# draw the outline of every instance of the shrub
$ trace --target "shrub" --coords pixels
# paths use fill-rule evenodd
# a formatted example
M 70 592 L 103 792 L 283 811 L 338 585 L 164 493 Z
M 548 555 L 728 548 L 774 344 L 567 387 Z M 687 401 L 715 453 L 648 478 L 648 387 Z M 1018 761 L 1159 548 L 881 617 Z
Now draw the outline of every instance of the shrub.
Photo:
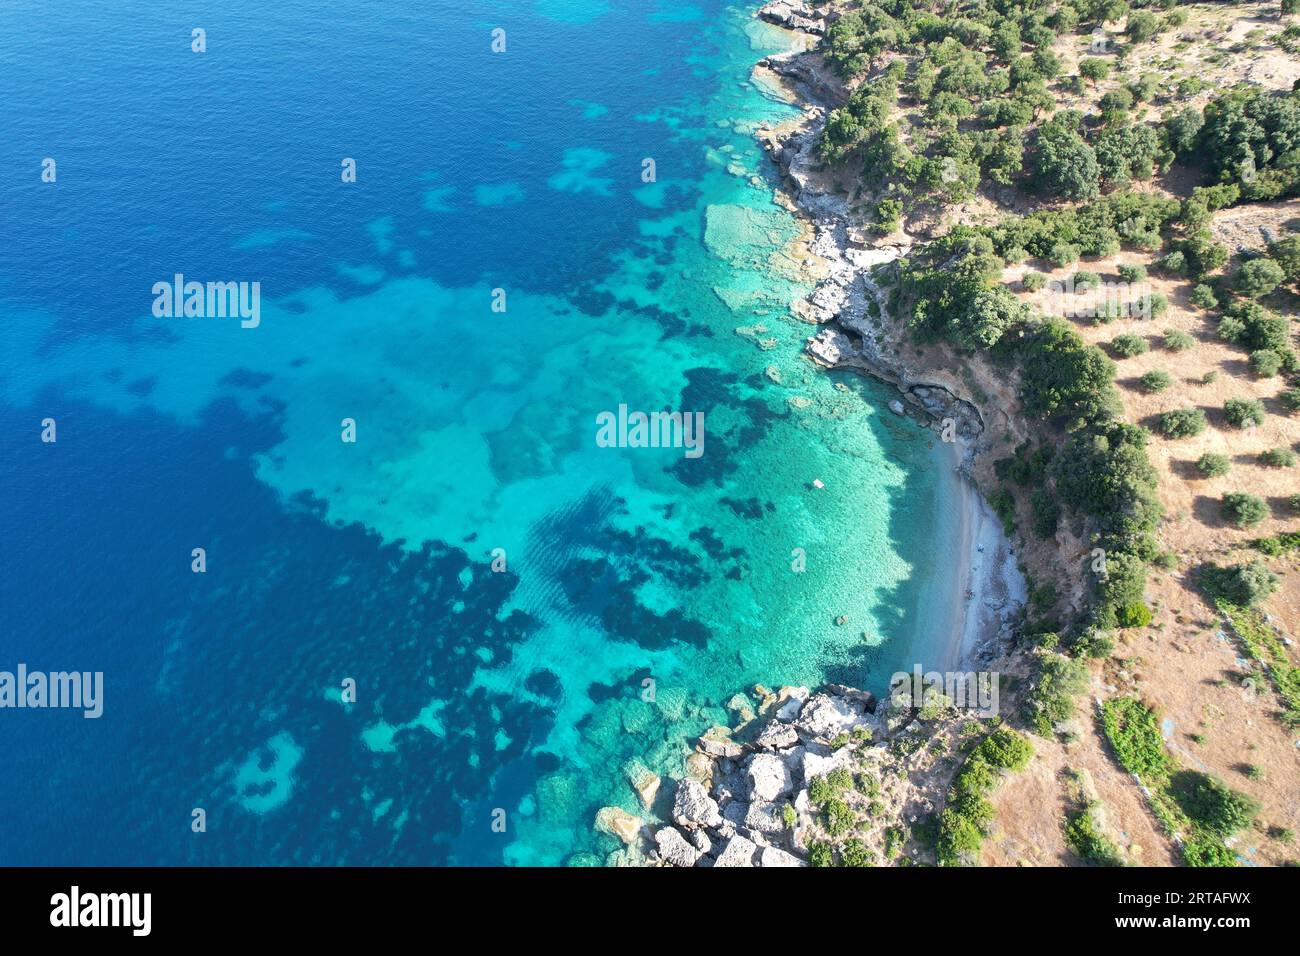
M 1282 468 L 1295 466 L 1296 460 L 1296 455 L 1290 448 L 1280 447 L 1265 451 L 1259 455 L 1259 462 L 1265 466 Z
M 1284 271 L 1277 262 L 1269 258 L 1258 258 L 1245 263 L 1237 274 L 1235 284 L 1239 292 L 1250 298 L 1258 298 L 1274 291 L 1285 279 Z
M 1111 343 L 1111 349 L 1119 358 L 1128 358 L 1143 354 L 1148 351 L 1148 343 L 1144 337 L 1132 334 L 1126 334 L 1115 337 Z
M 1056 532 L 1059 522 L 1061 509 L 1051 492 L 1043 488 L 1037 488 L 1031 497 L 1031 508 L 1033 520 L 1032 528 L 1037 536 L 1044 539 L 1052 537 Z
M 1024 290 L 1031 292 L 1035 292 L 1043 288 L 1047 282 L 1047 276 L 1039 272 L 1032 271 L 1026 273 L 1022 278 L 1021 283 Z
M 1192 304 L 1202 309 L 1210 309 L 1218 307 L 1218 301 L 1211 286 L 1203 284 L 1197 284 L 1190 295 L 1190 300 Z
M 1197 771 L 1181 771 L 1172 777 L 1169 789 L 1170 794 L 1195 825 L 1222 838 L 1228 837 L 1251 824 L 1261 809 L 1259 802 L 1252 797 L 1234 790 L 1213 776 Z
M 1280 353 L 1289 347 L 1289 332 L 1287 320 L 1255 303 L 1238 300 L 1229 307 L 1220 321 L 1217 332 L 1220 338 L 1249 350 L 1272 349 Z
M 1222 501 L 1222 513 L 1224 518 L 1238 528 L 1248 528 L 1260 524 L 1268 515 L 1268 507 L 1261 498 L 1244 492 L 1232 492 L 1224 495 Z
M 1105 79 L 1109 76 L 1110 70 L 1109 64 L 1106 60 L 1098 58 L 1085 58 L 1079 62 L 1079 75 L 1095 83 Z
M 1196 340 L 1188 333 L 1181 330 L 1171 328 L 1164 331 L 1163 346 L 1170 351 L 1179 352 L 1189 350 L 1195 346 Z
M 1007 727 L 1002 727 L 989 734 L 972 752 L 972 758 L 983 760 L 995 768 L 1018 772 L 1025 767 L 1033 754 L 1033 748 L 1029 741 L 1019 734 Z
M 1261 560 L 1256 559 L 1225 568 L 1210 565 L 1202 571 L 1202 576 L 1206 589 L 1212 597 L 1224 599 L 1235 605 L 1248 608 L 1264 600 L 1279 588 L 1279 579 Z
M 1147 270 L 1142 264 L 1122 264 L 1118 266 L 1118 273 L 1122 280 L 1131 284 L 1143 281 L 1147 278 Z
M 1300 410 L 1300 388 L 1288 388 L 1281 393 L 1279 398 L 1284 407 L 1289 411 L 1294 412 Z
M 845 841 L 839 848 L 841 865 L 845 867 L 869 867 L 873 865 L 874 858 L 872 854 L 859 839 L 853 838 Z
M 1158 420 L 1158 431 L 1166 438 L 1175 439 L 1195 436 L 1203 432 L 1208 424 L 1204 411 L 1200 409 L 1179 409 L 1163 413 Z
M 1168 300 L 1166 296 L 1158 292 L 1153 292 L 1146 298 L 1145 303 L 1146 314 L 1142 317 L 1150 319 L 1156 319 L 1163 315 L 1168 309 Z
M 1055 725 L 1074 716 L 1077 698 L 1087 690 L 1091 680 L 1091 674 L 1085 665 L 1062 654 L 1051 651 L 1037 651 L 1033 687 L 1026 698 L 1023 708 L 1024 715 L 1035 733 L 1045 737 L 1051 735 Z
M 1258 377 L 1265 378 L 1276 376 L 1281 369 L 1283 358 L 1278 352 L 1270 349 L 1261 349 L 1251 353 L 1249 359 L 1249 365 L 1253 373 Z
M 1172 385 L 1172 379 L 1166 372 L 1159 370 L 1151 370 L 1139 377 L 1139 384 L 1144 391 L 1151 393 L 1162 391 Z
M 808 860 L 811 867 L 830 867 L 834 865 L 833 856 L 830 845 L 824 842 L 814 841 L 809 844 L 808 851 Z
M 1060 241 L 1053 244 L 1048 254 L 1049 260 L 1058 267 L 1063 267 L 1078 261 L 1082 253 L 1081 246 L 1074 244 Z
M 1241 399 L 1230 399 L 1224 403 L 1224 411 L 1227 421 L 1236 428 L 1244 428 L 1254 425 L 1259 425 L 1263 423 L 1265 415 L 1263 403 L 1257 400 Z
M 1118 626 L 1122 628 L 1138 628 L 1147 626 L 1151 623 L 1153 616 L 1151 610 L 1144 603 L 1136 602 L 1124 606 L 1119 609 L 1117 616 Z
M 1096 273 L 1091 271 L 1081 270 L 1075 273 L 1073 277 L 1075 291 L 1081 291 L 1099 288 L 1101 284 L 1101 277 Z
M 1221 477 L 1229 472 L 1231 465 L 1230 459 L 1227 455 L 1207 452 L 1200 457 L 1195 464 L 1197 469 L 1205 478 Z
M 1105 866 L 1122 866 L 1122 859 L 1119 851 L 1115 844 L 1103 835 L 1097 827 L 1094 815 L 1096 804 L 1090 803 L 1079 809 L 1067 813 L 1065 828 L 1066 842 L 1077 855 L 1086 860 Z
M 1149 784 L 1158 784 L 1168 776 L 1174 766 L 1166 750 L 1154 711 L 1135 698 L 1123 697 L 1105 701 L 1102 705 L 1102 719 L 1103 729 L 1121 765 L 1129 772 L 1137 775 Z
M 1040 126 L 1034 142 L 1035 185 L 1046 193 L 1077 201 L 1090 200 L 1098 196 L 1101 174 L 1095 151 L 1078 132 L 1077 114 L 1061 114 Z

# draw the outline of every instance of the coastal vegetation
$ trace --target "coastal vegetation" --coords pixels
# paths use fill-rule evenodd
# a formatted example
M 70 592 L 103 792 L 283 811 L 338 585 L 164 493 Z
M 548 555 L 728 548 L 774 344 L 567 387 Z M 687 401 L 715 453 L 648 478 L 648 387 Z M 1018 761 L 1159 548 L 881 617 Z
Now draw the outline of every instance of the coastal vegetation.
M 1244 645 L 1249 634 L 1259 679 L 1294 717 L 1296 678 L 1289 647 L 1265 640 L 1278 634 L 1262 607 L 1279 588 L 1278 561 L 1300 551 L 1300 535 L 1277 524 L 1300 514 L 1300 495 L 1278 487 L 1295 466 L 1300 443 L 1282 427 L 1300 407 L 1300 364 L 1292 342 L 1300 266 L 1300 81 L 1261 82 L 1230 63 L 1231 55 L 1265 43 L 1300 54 L 1300 27 L 1281 22 L 1259 41 L 1265 4 L 1006 3 L 853 0 L 836 4 L 819 51 L 848 92 L 829 112 L 814 154 L 847 204 L 898 257 L 872 269 L 872 285 L 882 293 L 872 321 L 892 317 L 900 328 L 897 352 L 919 357 L 911 371 L 952 368 L 985 415 L 987 459 L 974 472 L 1024 564 L 1031 594 L 1019 630 L 1015 721 L 1047 749 L 1086 743 L 1078 713 L 1090 688 L 1101 697 L 1103 732 L 1120 767 L 1143 766 L 1148 808 L 1188 865 L 1235 865 L 1225 843 L 1256 815 L 1250 800 L 1211 774 L 1181 768 L 1153 714 L 1180 691 L 1168 680 L 1149 698 L 1143 681 L 1173 652 L 1205 657 L 1204 630 L 1184 592 L 1198 595 Z M 944 864 L 979 859 L 996 802 L 985 763 L 967 758 L 954 775 L 948 800 L 932 827 L 918 824 Z M 1072 794 L 1061 831 L 1067 846 L 1085 861 L 1110 864 L 1128 859 L 1105 831 L 1096 794 Z M 1260 557 L 1219 569 L 1206 557 L 1249 545 Z M 1185 735 L 1208 752 L 1215 738 L 1204 725 Z

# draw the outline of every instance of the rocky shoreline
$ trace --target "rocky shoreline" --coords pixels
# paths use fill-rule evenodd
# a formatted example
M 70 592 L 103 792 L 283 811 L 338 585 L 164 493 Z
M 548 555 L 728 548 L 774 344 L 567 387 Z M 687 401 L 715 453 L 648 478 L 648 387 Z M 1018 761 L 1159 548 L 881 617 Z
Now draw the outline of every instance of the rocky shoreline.
M 842 686 L 768 688 L 757 684 L 750 695 L 737 694 L 726 705 L 736 719 L 731 727 L 716 725 L 700 737 L 681 777 L 671 787 L 639 763 L 624 770 L 644 809 L 644 817 L 614 806 L 600 809 L 595 826 L 626 845 L 612 859 L 618 865 L 721 867 L 806 866 L 813 845 L 833 838 L 811 789 L 839 772 L 858 783 L 843 798 L 858 818 L 875 817 L 872 825 L 858 824 L 853 831 L 866 859 L 898 857 L 918 863 L 925 851 L 902 835 L 903 827 L 941 806 L 952 769 L 945 758 L 962 732 L 962 717 L 951 710 L 924 718 L 911 706 L 891 707 L 868 692 Z M 910 239 L 871 244 L 855 232 L 846 200 L 832 189 L 812 151 L 828 113 L 848 95 L 815 51 L 797 51 L 767 57 L 757 65 L 804 106 L 799 119 L 756 132 L 782 176 L 784 189 L 778 200 L 807 221 L 814 235 L 807 246 L 822 270 L 812 295 L 798 307 L 802 318 L 819 327 L 805 345 L 809 358 L 823 367 L 854 370 L 894 386 L 901 395 L 889 407 L 949 435 L 958 452 L 957 468 L 967 483 L 965 544 L 970 553 L 960 573 L 958 667 L 996 659 L 1008 640 L 1024 598 L 1023 583 L 999 525 L 969 479 L 972 461 L 988 447 L 984 417 L 976 403 L 958 393 L 954 383 L 906 366 L 898 348 L 903 330 L 889 320 L 883 296 L 870 271 L 907 253 Z M 815 41 L 827 28 L 824 15 L 805 3 L 777 0 L 755 12 L 761 20 L 798 32 Z
M 976 403 L 957 393 L 951 382 L 942 382 L 926 372 L 909 368 L 901 359 L 898 347 L 901 330 L 889 320 L 883 295 L 871 277 L 873 268 L 905 256 L 912 241 L 901 234 L 890 241 L 869 242 L 854 228 L 846 199 L 836 192 L 813 152 L 829 112 L 847 100 L 848 93 L 815 51 L 797 51 L 765 57 L 755 69 L 770 72 L 790 90 L 804 111 L 799 119 L 776 126 L 760 127 L 756 135 L 782 174 L 787 206 L 808 220 L 814 233 L 808 249 L 824 263 L 826 271 L 802 309 L 802 318 L 821 327 L 809 338 L 806 349 L 811 359 L 826 368 L 853 369 L 897 388 L 902 397 L 896 412 L 906 411 L 928 426 L 941 430 L 950 419 L 963 446 L 965 466 L 983 449 L 984 419 Z M 762 7 L 755 15 L 768 22 L 815 37 L 825 30 L 825 21 L 818 18 L 815 30 L 806 30 L 805 21 L 816 13 L 808 5 L 780 0 Z

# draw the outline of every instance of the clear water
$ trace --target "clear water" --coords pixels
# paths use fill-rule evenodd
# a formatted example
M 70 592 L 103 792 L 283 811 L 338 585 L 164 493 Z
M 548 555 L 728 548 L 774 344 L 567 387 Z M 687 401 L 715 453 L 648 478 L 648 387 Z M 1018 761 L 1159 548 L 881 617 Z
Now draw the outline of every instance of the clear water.
M 799 224 L 772 201 L 772 171 L 751 136 L 755 124 L 792 115 L 748 78 L 753 62 L 787 42 L 741 4 L 597 0 L 497 4 L 423 0 L 200 4 L 16 0 L 0 35 L 0 98 L 8 122 L 0 146 L 0 312 L 8 334 L 0 365 L 0 668 L 104 671 L 105 716 L 95 721 L 62 711 L 0 710 L 0 863 L 558 864 L 599 862 L 619 844 L 591 827 L 599 806 L 639 807 L 625 771 L 630 761 L 677 773 L 692 735 L 725 716 L 724 701 L 755 683 L 879 682 L 943 636 L 930 626 L 955 564 L 957 481 L 929 433 L 884 411 L 883 388 L 810 367 L 789 304 L 807 293 L 791 253 Z M 192 279 L 261 281 L 261 326 L 242 330 L 234 319 L 154 318 L 151 287 L 179 272 Z M 595 415 L 620 406 L 705 412 L 705 452 L 597 447 Z M 39 442 L 42 418 L 57 419 L 57 444 Z M 357 183 L 340 182 L 341 158 L 357 160 Z M 191 28 L 206 29 L 207 52 L 190 52 Z M 207 573 L 190 572 L 194 547 L 207 549 Z M 45 156 L 57 159 L 57 183 L 39 180 Z M 492 28 L 506 29 L 507 52 L 491 53 Z M 356 420 L 356 444 L 340 441 L 342 419 Z M 207 832 L 191 832 L 192 809 L 206 810 Z M 340 702 L 344 679 L 356 680 L 357 703 Z M 643 159 L 656 161 L 657 182 L 642 182 Z M 504 549 L 508 571 L 492 572 L 493 549 Z M 506 290 L 506 312 L 493 312 L 493 289 Z

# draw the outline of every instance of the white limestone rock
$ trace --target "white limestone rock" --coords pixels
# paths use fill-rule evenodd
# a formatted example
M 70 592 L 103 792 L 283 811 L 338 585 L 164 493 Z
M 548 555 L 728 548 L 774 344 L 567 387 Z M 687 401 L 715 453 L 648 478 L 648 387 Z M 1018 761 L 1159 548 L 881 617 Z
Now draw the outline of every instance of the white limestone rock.
M 717 803 L 709 795 L 701 783 L 690 779 L 686 779 L 679 782 L 675 795 L 672 816 L 675 823 L 687 829 L 695 829 L 701 827 L 716 827 L 723 821 Z
M 673 827 L 669 826 L 661 829 L 655 834 L 655 841 L 661 858 L 674 866 L 693 867 L 701 855 L 701 851 L 689 843 L 679 830 Z
M 774 801 L 790 793 L 793 787 L 791 771 L 782 758 L 776 755 L 760 753 L 751 757 L 748 764 L 749 794 L 752 800 Z
M 759 849 L 756 844 L 743 836 L 735 835 L 729 840 L 719 853 L 714 862 L 714 867 L 753 867 Z
M 761 853 L 759 865 L 763 867 L 803 867 L 807 865 L 802 859 L 784 850 L 774 847 L 765 847 Z

